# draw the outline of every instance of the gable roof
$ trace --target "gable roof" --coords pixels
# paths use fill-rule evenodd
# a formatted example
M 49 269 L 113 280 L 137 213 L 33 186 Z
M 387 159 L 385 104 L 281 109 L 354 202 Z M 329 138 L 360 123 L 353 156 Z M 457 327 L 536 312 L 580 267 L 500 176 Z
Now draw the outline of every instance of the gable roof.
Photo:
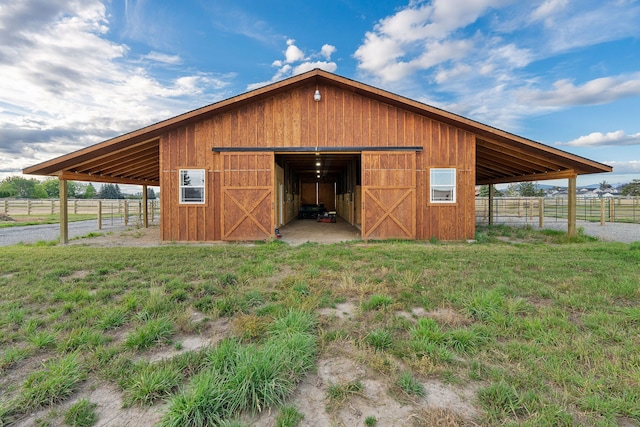
M 490 184 L 551 179 L 572 177 L 576 175 L 611 172 L 612 167 L 510 133 L 414 100 L 337 75 L 316 69 L 273 84 L 223 100 L 62 156 L 24 169 L 25 174 L 58 176 L 62 179 L 145 185 L 159 185 L 159 137 L 166 132 L 242 105 L 273 96 L 278 93 L 314 82 L 329 84 L 357 94 L 383 102 L 468 131 L 476 135 L 476 184 Z

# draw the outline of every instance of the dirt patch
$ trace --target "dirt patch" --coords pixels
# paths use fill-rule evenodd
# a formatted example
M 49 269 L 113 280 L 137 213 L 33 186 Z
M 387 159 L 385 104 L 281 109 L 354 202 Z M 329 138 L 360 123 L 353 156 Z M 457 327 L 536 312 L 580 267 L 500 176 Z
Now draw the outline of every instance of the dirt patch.
M 8 215 L 3 213 L 2 213 L 0 213 L 0 222 L 15 222 L 17 221 Z
M 334 308 L 323 308 L 318 310 L 318 314 L 322 316 L 332 318 L 336 318 L 342 320 L 349 319 L 353 317 L 356 312 L 357 308 L 355 304 L 350 302 L 337 304 Z
M 78 270 L 80 271 L 75 271 L 70 275 L 61 277 L 60 280 L 63 284 L 64 283 L 76 280 L 76 279 L 80 280 L 86 278 L 89 274 L 89 272 L 85 270 Z

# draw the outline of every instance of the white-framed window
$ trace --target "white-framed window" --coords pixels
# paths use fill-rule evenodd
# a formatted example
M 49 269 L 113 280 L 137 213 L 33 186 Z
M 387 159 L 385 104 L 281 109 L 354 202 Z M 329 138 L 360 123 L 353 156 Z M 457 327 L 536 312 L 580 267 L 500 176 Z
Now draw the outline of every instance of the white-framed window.
M 205 204 L 205 180 L 206 174 L 204 169 L 179 169 L 179 180 L 180 198 L 179 202 L 182 204 Z
M 430 202 L 435 203 L 456 203 L 456 168 L 432 168 L 430 171 Z

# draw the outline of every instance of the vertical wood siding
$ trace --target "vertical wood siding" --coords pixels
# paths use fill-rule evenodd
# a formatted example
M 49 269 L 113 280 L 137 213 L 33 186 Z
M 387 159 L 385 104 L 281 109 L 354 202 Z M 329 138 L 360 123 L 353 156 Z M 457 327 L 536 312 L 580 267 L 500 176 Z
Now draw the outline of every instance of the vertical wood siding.
M 219 155 L 211 152 L 212 147 L 329 147 L 421 146 L 425 149 L 415 156 L 416 213 L 416 239 L 460 240 L 473 237 L 475 229 L 474 209 L 475 155 L 475 135 L 404 109 L 362 96 L 354 92 L 330 85 L 319 85 L 322 99 L 319 103 L 313 100 L 315 84 L 291 89 L 266 99 L 261 99 L 215 115 L 165 134 L 161 139 L 161 176 L 163 217 L 162 240 L 221 240 L 221 165 L 217 163 Z M 178 205 L 178 169 L 187 168 L 204 168 L 207 172 L 207 201 L 206 205 Z M 433 167 L 455 167 L 457 171 L 457 203 L 453 205 L 429 204 L 429 169 Z

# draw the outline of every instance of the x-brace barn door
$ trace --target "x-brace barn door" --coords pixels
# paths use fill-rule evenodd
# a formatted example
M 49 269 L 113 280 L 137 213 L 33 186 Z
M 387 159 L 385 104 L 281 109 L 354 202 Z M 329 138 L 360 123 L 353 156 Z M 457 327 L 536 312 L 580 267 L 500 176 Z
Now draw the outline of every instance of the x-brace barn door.
M 274 170 L 274 152 L 234 152 L 232 153 L 221 153 L 223 169 L 222 198 L 222 240 L 263 240 L 273 236 Z
M 362 197 L 363 203 L 362 226 L 362 239 L 389 239 L 393 238 L 408 239 L 416 239 L 416 152 L 404 152 L 383 151 L 385 152 L 362 152 Z

